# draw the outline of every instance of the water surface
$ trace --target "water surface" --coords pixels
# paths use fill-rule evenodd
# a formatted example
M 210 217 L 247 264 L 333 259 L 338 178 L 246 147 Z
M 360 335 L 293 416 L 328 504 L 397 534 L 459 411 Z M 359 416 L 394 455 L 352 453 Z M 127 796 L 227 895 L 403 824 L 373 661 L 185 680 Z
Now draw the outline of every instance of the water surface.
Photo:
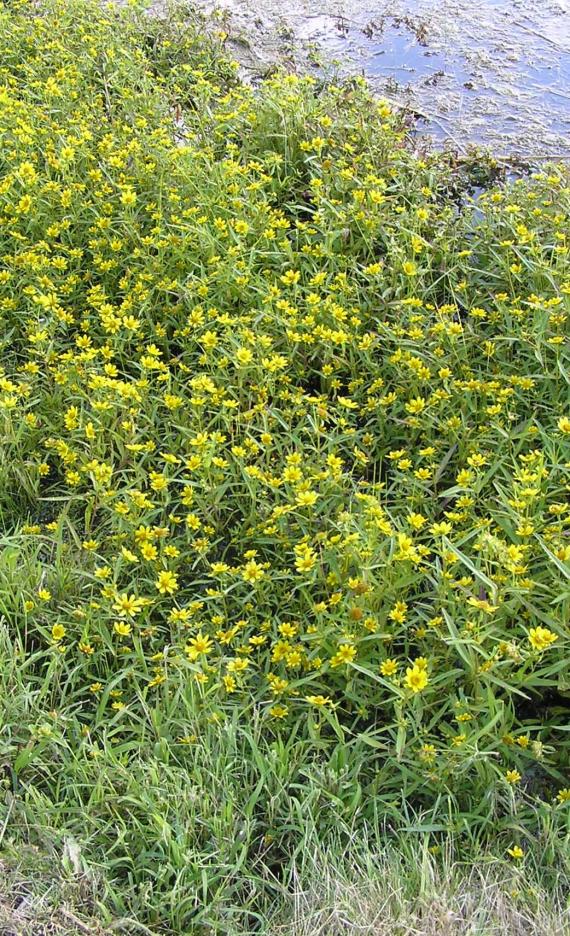
M 425 130 L 439 139 L 448 138 L 461 150 L 473 143 L 488 145 L 496 155 L 570 159 L 570 0 L 388 0 L 265 0 L 261 5 L 252 0 L 218 0 L 218 6 L 231 10 L 233 21 L 251 43 L 265 49 L 275 40 L 297 43 L 305 49 L 315 47 L 326 60 L 337 59 L 342 71 L 364 73 L 379 92 L 409 105 L 413 112 L 425 115 Z

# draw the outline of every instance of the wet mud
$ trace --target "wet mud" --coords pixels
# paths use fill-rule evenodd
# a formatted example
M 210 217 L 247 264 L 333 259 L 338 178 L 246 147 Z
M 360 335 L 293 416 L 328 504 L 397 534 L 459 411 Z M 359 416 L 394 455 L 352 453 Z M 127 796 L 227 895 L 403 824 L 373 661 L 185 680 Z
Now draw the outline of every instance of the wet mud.
M 271 69 L 277 62 L 291 68 L 364 74 L 377 92 L 408 108 L 419 120 L 419 127 L 437 143 L 448 141 L 463 153 L 473 145 L 489 147 L 494 156 L 570 160 L 570 0 L 389 0 L 265 0 L 261 5 L 253 0 L 217 0 L 218 15 L 228 28 L 230 48 L 251 75 Z M 214 6 L 206 0 L 198 4 L 210 11 Z

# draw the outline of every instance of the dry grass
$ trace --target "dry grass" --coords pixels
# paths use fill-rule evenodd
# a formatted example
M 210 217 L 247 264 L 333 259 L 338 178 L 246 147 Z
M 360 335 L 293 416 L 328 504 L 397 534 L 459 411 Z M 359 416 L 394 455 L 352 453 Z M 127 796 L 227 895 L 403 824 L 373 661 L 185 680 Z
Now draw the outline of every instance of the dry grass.
M 152 934 L 151 930 L 131 919 L 116 919 L 105 925 L 100 921 L 104 915 L 104 886 L 94 873 L 84 865 L 72 843 L 66 843 L 61 855 L 54 851 L 44 853 L 31 846 L 15 851 L 10 847 L 4 850 L 0 864 L 0 936 L 80 936 L 85 933 L 94 936 L 124 936 L 138 934 Z
M 261 936 L 457 936 L 566 936 L 570 933 L 570 910 L 563 900 L 568 898 L 568 881 L 544 891 L 530 882 L 521 869 L 510 868 L 501 862 L 478 863 L 468 868 L 447 862 L 437 863 L 425 848 L 415 857 L 388 850 L 379 855 L 362 848 L 351 854 L 349 866 L 333 853 L 305 853 L 293 876 L 291 885 L 274 915 L 254 930 Z M 86 870 L 70 866 L 66 857 L 46 856 L 31 848 L 0 864 L 0 936 L 105 936 L 170 933 L 174 930 L 153 930 L 131 919 L 118 919 L 102 924 L 103 886 Z M 184 932 L 186 936 L 237 936 L 237 932 L 198 929 Z
M 452 866 L 443 872 L 418 854 L 418 864 L 406 878 L 406 869 L 386 856 L 380 856 L 374 865 L 370 855 L 365 863 L 357 859 L 348 867 L 341 868 L 321 856 L 313 861 L 312 873 L 307 878 L 307 867 L 297 873 L 289 904 L 269 931 L 274 936 L 417 936 L 566 936 L 570 933 L 570 910 L 563 903 L 565 887 L 547 894 L 526 883 L 523 875 L 504 867 L 497 873 L 493 865 L 465 867 Z
M 16 857 L 0 862 L 0 935 L 5 936 L 68 936 L 72 934 L 88 933 L 94 936 L 101 936 L 105 931 L 91 915 L 75 909 L 80 904 L 87 910 L 90 903 L 87 882 L 78 876 L 67 879 L 58 862 L 41 855 L 30 847 Z

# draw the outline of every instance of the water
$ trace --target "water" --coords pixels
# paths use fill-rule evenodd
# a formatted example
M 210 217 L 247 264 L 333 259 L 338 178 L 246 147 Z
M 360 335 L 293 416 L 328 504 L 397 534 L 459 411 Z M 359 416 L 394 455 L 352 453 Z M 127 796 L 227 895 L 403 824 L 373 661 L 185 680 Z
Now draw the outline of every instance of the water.
M 231 10 L 233 23 L 261 52 L 277 48 L 285 35 L 289 48 L 316 48 L 324 60 L 337 60 L 342 71 L 364 73 L 378 92 L 393 98 L 424 118 L 424 130 L 439 140 L 448 138 L 461 151 L 474 143 L 490 147 L 496 155 L 570 159 L 570 0 L 383 0 L 265 0 L 263 7 L 252 0 L 218 0 L 218 5 Z

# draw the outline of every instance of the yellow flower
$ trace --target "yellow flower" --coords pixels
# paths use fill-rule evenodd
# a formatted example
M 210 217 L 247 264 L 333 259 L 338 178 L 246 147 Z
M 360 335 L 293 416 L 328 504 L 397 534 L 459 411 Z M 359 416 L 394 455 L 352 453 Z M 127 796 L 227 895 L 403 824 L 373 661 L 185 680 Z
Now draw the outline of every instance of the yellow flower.
M 131 207 L 135 205 L 137 200 L 136 193 L 132 189 L 127 187 L 122 190 L 120 198 L 121 204 L 126 207 Z
M 241 347 L 243 348 L 238 348 L 235 355 L 238 362 L 242 367 L 251 363 L 253 359 L 253 353 L 250 349 Z
M 207 636 L 199 632 L 194 638 L 190 639 L 185 649 L 187 654 L 191 660 L 196 660 L 201 655 L 207 655 L 210 651 L 213 645 L 213 641 Z
M 416 513 L 411 513 L 408 517 L 408 521 L 412 527 L 416 530 L 420 530 L 425 524 L 427 520 L 423 515 Z
M 172 572 L 168 570 L 164 570 L 159 573 L 157 580 L 155 582 L 155 586 L 160 594 L 174 594 L 178 589 L 178 583 L 177 576 Z
M 390 677 L 396 674 L 399 664 L 397 660 L 390 658 L 382 662 L 380 666 L 380 671 L 382 675 L 386 677 Z
M 519 845 L 515 845 L 507 850 L 507 852 L 513 859 L 520 859 L 524 857 L 524 852 Z
M 406 669 L 405 682 L 406 686 L 414 693 L 417 693 L 423 690 L 428 684 L 428 675 L 424 666 L 420 666 L 417 661 L 413 666 Z
M 415 559 L 417 555 L 417 551 L 413 543 L 413 539 L 400 531 L 397 536 L 399 550 L 395 555 L 395 559 L 402 561 L 410 559 Z
M 561 417 L 558 422 L 558 428 L 562 433 L 566 434 L 570 434 L 570 417 Z
M 52 637 L 54 641 L 59 641 L 63 639 L 66 633 L 65 627 L 61 624 L 54 624 L 51 631 Z
M 149 561 L 155 560 L 158 555 L 158 551 L 155 545 L 151 543 L 147 542 L 143 542 L 140 547 L 141 554 L 143 558 Z
M 421 413 L 425 410 L 427 404 L 425 399 L 421 397 L 417 397 L 410 400 L 405 406 L 407 412 L 412 415 L 417 415 Z
M 320 695 L 314 695 L 306 696 L 305 700 L 311 704 L 320 707 L 324 706 L 328 704 L 332 701 L 329 696 L 325 696 L 318 694 Z
M 538 626 L 529 631 L 528 639 L 533 648 L 538 651 L 543 651 L 558 639 L 558 635 L 557 635 L 547 628 Z
M 467 599 L 467 603 L 472 606 L 489 614 L 493 614 L 497 611 L 499 606 L 492 605 L 485 599 L 479 599 L 471 596 Z
M 303 551 L 298 554 L 295 559 L 295 566 L 297 571 L 301 573 L 310 571 L 314 566 L 316 562 L 316 555 L 310 547 L 306 547 Z
M 144 601 L 141 599 L 137 599 L 135 595 L 126 593 L 117 595 L 117 597 L 113 605 L 113 610 L 121 616 L 133 616 L 141 612 L 144 606 Z
M 246 582 L 255 583 L 264 577 L 265 573 L 262 567 L 253 559 L 247 562 L 242 571 L 242 577 Z
M 518 770 L 514 769 L 506 771 L 505 778 L 508 783 L 513 785 L 517 783 L 521 780 L 521 775 Z
M 231 567 L 227 563 L 221 562 L 214 562 L 211 567 L 211 571 L 212 575 L 221 575 L 229 571 Z
M 397 623 L 402 624 L 406 621 L 408 607 L 406 603 L 401 601 L 398 601 L 388 614 L 389 619 Z
M 570 788 L 564 788 L 558 791 L 556 799 L 562 804 L 570 802 Z
M 331 658 L 330 663 L 331 667 L 337 667 L 346 664 L 351 663 L 354 659 L 356 655 L 356 648 L 349 644 L 343 644 L 339 646 L 336 654 Z
M 302 506 L 314 506 L 318 498 L 318 494 L 316 492 L 308 490 L 310 491 L 301 491 L 297 493 L 296 500 L 297 505 Z
M 417 272 L 417 265 L 412 261 L 405 261 L 402 265 L 402 270 L 406 276 L 414 276 Z
M 29 212 L 32 206 L 32 199 L 29 195 L 25 195 L 19 200 L 18 204 L 17 209 L 20 213 L 25 214 Z
M 272 707 L 269 711 L 270 715 L 275 718 L 284 718 L 288 713 L 288 707 L 284 705 L 278 704 Z
M 283 622 L 278 628 L 280 634 L 285 638 L 293 638 L 297 634 L 298 630 L 298 625 L 290 622 Z
M 280 278 L 283 285 L 289 285 L 298 283 L 300 279 L 300 273 L 297 271 L 289 270 Z
M 115 622 L 113 629 L 115 633 L 122 637 L 126 637 L 130 636 L 131 632 L 131 625 L 126 622 Z
M 126 548 L 127 547 L 121 546 L 121 555 L 127 562 L 136 563 L 138 562 L 138 557 L 131 551 Z

